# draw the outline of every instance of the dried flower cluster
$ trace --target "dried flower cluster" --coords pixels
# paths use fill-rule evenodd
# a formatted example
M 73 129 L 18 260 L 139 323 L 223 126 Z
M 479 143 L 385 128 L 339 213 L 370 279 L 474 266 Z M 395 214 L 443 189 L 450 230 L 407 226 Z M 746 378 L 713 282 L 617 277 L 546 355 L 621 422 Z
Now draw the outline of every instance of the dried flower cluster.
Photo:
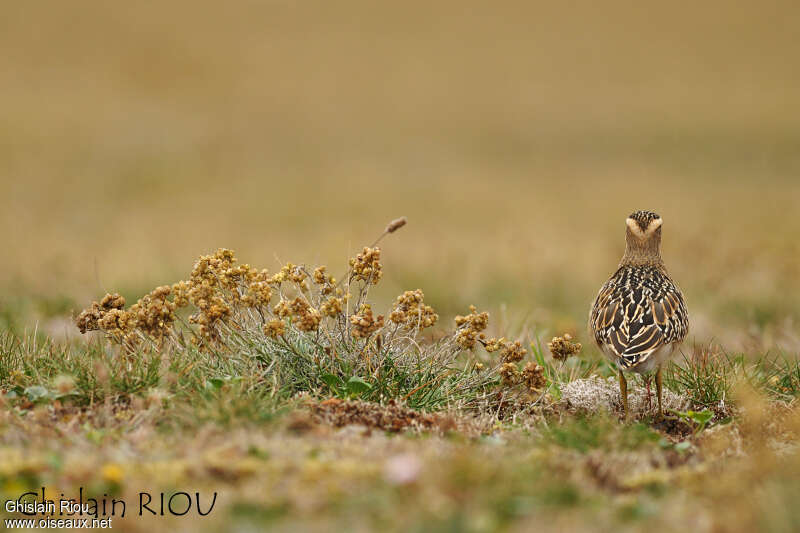
M 364 247 L 362 252 L 358 254 L 355 258 L 350 259 L 350 265 L 352 272 L 352 278 L 356 280 L 361 280 L 375 285 L 382 279 L 382 266 L 380 262 L 381 253 L 380 248 L 374 247 Z
M 506 409 L 511 405 L 523 406 L 528 405 L 541 395 L 546 383 L 545 368 L 534 362 L 527 362 L 521 371 L 518 365 L 528 353 L 520 341 L 510 341 L 503 337 L 497 338 L 487 338 L 483 332 L 488 326 L 488 312 L 478 313 L 474 306 L 470 306 L 470 314 L 465 316 L 456 316 L 457 329 L 455 338 L 456 343 L 463 348 L 470 349 L 474 348 L 476 344 L 481 344 L 488 353 L 499 352 L 497 372 L 500 378 L 501 392 L 500 408 Z M 474 367 L 475 371 L 480 372 L 483 368 L 483 364 L 477 363 Z
M 503 363 L 500 368 L 499 372 L 501 379 L 502 384 L 506 387 L 512 387 L 518 383 L 519 379 L 519 370 L 516 364 L 510 363 Z
M 546 384 L 546 379 L 544 373 L 544 367 L 533 362 L 528 362 L 521 373 L 524 384 L 531 391 L 537 391 L 543 389 Z
M 285 334 L 286 328 L 285 321 L 277 319 L 273 319 L 266 323 L 263 327 L 263 331 L 268 337 L 275 338 L 281 337 Z
M 305 332 L 315 331 L 319 326 L 321 319 L 321 315 L 319 311 L 311 306 L 307 301 L 298 296 L 292 301 L 283 299 L 273 308 L 273 312 L 280 318 L 290 318 L 294 326 L 299 330 Z
M 515 363 L 521 361 L 527 353 L 527 349 L 523 348 L 520 341 L 511 342 L 502 337 L 500 339 L 494 338 L 486 340 L 481 340 L 486 351 L 490 353 L 500 350 L 500 360 L 504 363 Z
M 475 306 L 470 305 L 470 314 L 465 316 L 458 315 L 455 319 L 457 328 L 456 337 L 456 341 L 462 348 L 469 349 L 473 348 L 478 340 L 481 340 L 486 336 L 481 332 L 488 327 L 489 314 L 485 312 L 477 313 Z
M 422 290 L 418 289 L 413 291 L 406 291 L 396 299 L 389 318 L 391 322 L 411 328 L 416 328 L 423 329 L 433 326 L 438 320 L 438 316 L 431 306 L 424 304 L 424 295 Z
M 233 311 L 232 305 L 256 307 L 266 305 L 272 297 L 272 291 L 269 286 L 267 270 L 259 271 L 247 265 L 235 265 L 236 261 L 234 253 L 227 249 L 219 249 L 215 254 L 201 257 L 196 262 L 188 281 L 181 281 L 173 285 L 175 296 L 175 302 L 181 306 L 190 304 L 198 310 L 189 317 L 189 323 L 198 325 L 197 333 L 202 341 L 215 340 L 219 338 L 218 326 L 230 317 Z
M 171 286 L 159 287 L 126 310 L 124 298 L 118 294 L 109 294 L 76 317 L 80 332 L 102 330 L 112 340 L 130 349 L 142 346 L 142 341 L 153 340 L 158 347 L 169 337 L 176 343 L 182 343 L 186 332 L 192 342 L 206 348 L 224 345 L 224 337 L 231 331 L 258 331 L 265 340 L 279 340 L 287 344 L 287 335 L 318 334 L 322 325 L 326 328 L 324 338 L 329 343 L 338 338 L 367 339 L 386 326 L 384 315 L 376 315 L 366 300 L 368 287 L 377 284 L 382 277 L 381 250 L 375 246 L 367 247 L 349 261 L 350 267 L 344 278 L 348 280 L 347 291 L 356 283 L 358 300 L 356 312 L 348 315 L 346 307 L 351 297 L 323 265 L 310 272 L 303 266 L 287 262 L 275 275 L 238 262 L 232 250 L 220 249 L 213 254 L 202 256 L 196 261 L 188 280 L 182 280 Z M 431 307 L 423 303 L 422 291 L 408 291 L 399 297 L 392 310 L 396 325 L 423 328 L 432 326 L 439 319 Z M 175 327 L 179 308 L 190 308 L 185 327 Z M 406 223 L 404 218 L 391 221 L 383 234 L 394 232 Z M 321 346 L 318 338 L 313 341 L 330 353 L 330 347 Z M 383 342 L 387 335 L 382 335 L 379 342 Z
M 384 326 L 384 315 L 378 315 L 376 319 L 369 304 L 362 304 L 359 313 L 350 316 L 350 321 L 352 325 L 351 336 L 358 338 L 366 338 Z
M 382 279 L 381 250 L 375 246 L 365 248 L 351 260 L 340 284 L 323 265 L 310 270 L 303 265 L 287 263 L 274 274 L 239 263 L 232 250 L 220 249 L 197 260 L 187 280 L 157 288 L 126 309 L 124 298 L 118 294 L 108 294 L 76 317 L 80 332 L 102 330 L 110 340 L 129 350 L 161 349 L 166 341 L 181 350 L 189 341 L 205 351 L 220 355 L 242 346 L 258 345 L 261 354 L 282 353 L 281 357 L 306 358 L 327 372 L 335 368 L 339 358 L 350 358 L 340 369 L 342 384 L 354 376 L 371 376 L 385 357 L 400 357 L 430 348 L 446 367 L 462 352 L 481 345 L 489 352 L 499 352 L 495 364 L 484 371 L 484 363 L 474 362 L 474 379 L 493 387 L 499 375 L 502 387 L 495 390 L 498 398 L 518 397 L 524 402 L 529 392 L 543 389 L 545 381 L 544 368 L 530 362 L 520 371 L 520 365 L 527 353 L 521 342 L 485 337 L 490 315 L 470 306 L 468 315 L 455 317 L 456 331 L 431 342 L 422 342 L 419 333 L 437 324 L 439 317 L 431 306 L 425 303 L 422 289 L 406 291 L 396 298 L 388 314 L 376 314 L 367 299 L 369 289 Z M 551 350 L 580 350 L 566 338 L 561 344 L 551 343 Z M 405 219 L 398 219 L 386 226 L 384 236 L 405 225 Z M 322 381 L 334 389 L 337 382 L 331 378 Z M 416 359 L 409 370 L 418 368 Z M 364 365 L 359 371 L 353 365 Z
M 521 372 L 515 363 L 506 362 L 502 364 L 499 371 L 502 385 L 509 388 L 522 384 L 527 392 L 532 393 L 541 391 L 546 386 L 545 368 L 534 362 L 528 362 Z
M 125 299 L 117 293 L 105 295 L 100 303 L 94 301 L 90 308 L 82 311 L 76 320 L 77 326 L 81 332 L 100 330 L 115 338 L 122 344 L 134 347 L 138 342 L 139 338 L 136 333 L 141 332 L 160 343 L 172 331 L 172 327 L 175 317 L 176 304 L 166 298 L 171 294 L 171 287 L 162 285 L 143 297 L 127 310 L 124 309 Z
M 125 305 L 125 299 L 117 293 L 112 294 L 106 294 L 102 299 L 100 303 L 94 301 L 91 307 L 81 312 L 76 321 L 77 326 L 82 333 L 101 329 L 100 323 L 110 311 L 123 309 Z
M 548 344 L 548 348 L 555 360 L 563 361 L 572 355 L 578 354 L 581 350 L 583 346 L 579 343 L 573 343 L 571 335 L 565 333 L 562 337 L 554 337 Z
M 335 317 L 342 313 L 343 309 L 343 306 L 345 302 L 345 298 L 331 297 L 320 304 L 320 311 L 324 316 L 329 317 Z

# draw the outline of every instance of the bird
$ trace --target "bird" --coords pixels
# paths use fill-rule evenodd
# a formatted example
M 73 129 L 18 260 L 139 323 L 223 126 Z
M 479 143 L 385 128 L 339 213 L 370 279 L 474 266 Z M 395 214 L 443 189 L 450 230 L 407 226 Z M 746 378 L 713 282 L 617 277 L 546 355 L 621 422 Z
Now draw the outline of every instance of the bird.
M 683 294 L 668 273 L 661 255 L 662 218 L 652 211 L 638 210 L 626 218 L 626 247 L 618 268 L 601 288 L 591 308 L 589 320 L 589 332 L 603 353 L 618 370 L 620 392 L 625 419 L 629 418 L 626 372 L 649 374 L 655 370 L 658 404 L 658 417 L 662 419 L 662 367 L 676 351 L 687 336 L 689 325 L 689 317 Z

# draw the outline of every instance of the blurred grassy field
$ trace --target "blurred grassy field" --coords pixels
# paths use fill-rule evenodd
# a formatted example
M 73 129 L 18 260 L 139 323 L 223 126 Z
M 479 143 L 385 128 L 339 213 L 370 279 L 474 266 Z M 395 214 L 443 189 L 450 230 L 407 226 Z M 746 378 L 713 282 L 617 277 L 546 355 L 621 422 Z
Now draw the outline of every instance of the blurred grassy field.
M 473 303 L 496 310 L 505 305 L 509 322 L 528 322 L 541 329 L 583 332 L 587 306 L 622 254 L 624 217 L 638 207 L 656 210 L 665 218 L 664 256 L 687 295 L 696 340 L 716 340 L 733 349 L 799 348 L 800 222 L 793 212 L 800 197 L 800 118 L 797 26 L 800 11 L 793 2 L 644 5 L 639 3 L 447 2 L 239 2 L 223 7 L 209 2 L 113 4 L 87 1 L 7 5 L 0 28 L 0 224 L 2 316 L 20 330 L 38 321 L 52 333 L 64 325 L 56 319 L 114 288 L 131 297 L 185 275 L 196 256 L 221 246 L 235 248 L 242 260 L 271 268 L 286 260 L 340 264 L 395 216 L 408 215 L 411 224 L 384 245 L 387 267 L 383 298 L 419 285 L 444 315 Z
M 73 496 L 79 487 L 136 502 L 139 490 L 220 492 L 219 507 L 207 520 L 134 517 L 115 523 L 122 531 L 277 530 L 515 531 L 519 530 L 798 531 L 798 476 L 800 311 L 800 136 L 799 6 L 792 2 L 476 2 L 266 1 L 122 3 L 44 0 L 4 5 L 0 29 L 0 496 L 11 497 L 41 486 Z M 476 367 L 437 368 L 434 381 L 417 374 L 399 384 L 391 405 L 343 402 L 345 394 L 305 380 L 283 387 L 269 365 L 231 344 L 227 356 L 175 348 L 134 354 L 96 342 L 59 342 L 76 331 L 68 317 L 108 291 L 122 292 L 130 304 L 151 288 L 186 277 L 196 257 L 222 247 L 234 248 L 240 260 L 275 270 L 284 262 L 327 264 L 334 275 L 392 219 L 403 214 L 410 224 L 382 242 L 385 275 L 373 298 L 386 304 L 402 290 L 421 287 L 446 326 L 472 303 L 493 313 L 489 333 L 533 343 L 524 368 L 536 361 L 548 368 L 548 382 L 517 411 L 504 411 L 502 382 L 497 408 L 480 392 L 483 410 L 461 411 L 449 396 L 424 416 L 437 421 L 428 433 L 369 421 L 445 380 L 486 376 Z M 608 377 L 611 368 L 595 366 L 584 326 L 590 303 L 623 254 L 625 216 L 644 207 L 664 217 L 664 258 L 686 295 L 693 327 L 684 352 L 704 350 L 703 356 L 667 371 L 666 388 L 690 408 L 658 423 L 649 413 L 628 424 L 606 414 L 576 412 L 563 391 L 578 378 Z M 585 345 L 579 360 L 554 361 L 538 341 L 568 331 Z M 353 407 L 369 413 L 342 429 L 316 412 Z M 615 383 L 609 394 L 587 400 L 616 405 Z M 730 360 L 708 343 L 747 354 Z M 365 354 L 364 349 L 331 356 L 339 362 Z M 640 380 L 630 380 L 632 394 L 644 397 Z M 499 359 L 483 353 L 487 369 Z M 770 359 L 779 350 L 788 361 Z

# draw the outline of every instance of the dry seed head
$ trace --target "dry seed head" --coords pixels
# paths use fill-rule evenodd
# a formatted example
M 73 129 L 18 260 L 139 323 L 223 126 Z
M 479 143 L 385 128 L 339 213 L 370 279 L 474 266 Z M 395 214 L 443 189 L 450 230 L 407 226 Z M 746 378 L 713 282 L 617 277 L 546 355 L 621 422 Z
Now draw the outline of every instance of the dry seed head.
M 268 336 L 272 338 L 277 338 L 285 334 L 285 324 L 283 320 L 274 319 L 265 324 L 263 328 L 264 333 Z
M 182 280 L 172 285 L 173 301 L 177 307 L 184 307 L 189 305 L 189 292 L 191 288 L 191 284 L 189 282 Z
M 487 352 L 491 353 L 496 351 L 502 348 L 506 342 L 505 338 L 501 337 L 500 339 L 495 338 L 491 338 L 483 342 L 484 348 Z
M 457 344 L 463 348 L 468 349 L 472 349 L 477 341 L 480 337 L 480 334 L 488 325 L 489 314 L 485 312 L 478 314 L 475 306 L 470 305 L 471 314 L 464 316 L 458 315 L 455 320 L 457 326 L 456 339 Z
M 115 335 L 123 335 L 129 332 L 134 327 L 134 323 L 132 313 L 120 310 L 121 309 L 111 309 L 102 316 L 97 322 L 98 328 L 108 333 Z
M 323 285 L 327 282 L 326 270 L 326 266 L 323 265 L 316 268 L 313 273 L 313 278 L 315 283 L 319 285 Z
M 572 337 L 568 334 L 565 334 L 561 337 L 554 337 L 548 344 L 548 348 L 555 360 L 565 361 L 567 358 L 580 352 L 582 348 L 582 344 L 570 342 Z
M 521 361 L 527 353 L 526 349 L 522 348 L 520 341 L 513 342 L 507 341 L 503 336 L 500 339 L 492 338 L 482 342 L 485 350 L 490 353 L 500 350 L 500 360 L 505 363 L 509 362 L 513 363 Z
M 374 285 L 378 283 L 382 276 L 382 266 L 380 262 L 380 248 L 376 247 L 372 248 L 364 247 L 363 251 L 354 258 L 350 259 L 349 263 L 352 270 L 352 278 L 365 281 Z
M 502 361 L 507 363 L 510 362 L 515 363 L 521 361 L 527 353 L 526 349 L 522 348 L 520 341 L 513 342 L 515 343 L 504 342 L 500 350 L 500 356 Z
M 504 363 L 501 367 L 499 371 L 500 377 L 501 375 L 502 384 L 509 387 L 515 385 L 519 381 L 520 375 L 519 371 L 516 365 L 512 363 Z
M 546 379 L 544 373 L 544 367 L 533 362 L 528 362 L 522 372 L 522 378 L 529 390 L 534 391 L 542 390 L 546 384 Z
M 422 290 L 418 289 L 414 291 L 406 291 L 401 295 L 397 297 L 390 316 L 390 320 L 394 323 L 400 325 L 404 325 L 410 328 L 418 327 L 422 329 L 433 326 L 438 320 L 438 315 L 434 312 L 433 308 L 423 303 L 424 295 Z
M 360 338 L 364 338 L 368 337 L 374 332 L 384 326 L 384 317 L 382 314 L 375 317 L 369 304 L 362 304 L 359 313 L 350 316 L 350 320 L 352 327 L 351 333 L 353 337 Z
M 88 331 L 94 331 L 99 329 L 98 321 L 103 317 L 104 312 L 97 302 L 93 302 L 92 306 L 82 311 L 75 320 L 78 328 L 82 334 Z
M 272 296 L 272 288 L 266 280 L 257 280 L 250 283 L 247 290 L 247 293 L 243 299 L 243 303 L 255 307 L 268 305 Z
M 290 302 L 282 298 L 273 308 L 273 313 L 279 317 L 283 318 L 291 316 L 291 309 Z
M 336 283 L 336 279 L 326 273 L 326 266 L 319 266 L 314 271 L 312 276 L 315 283 L 321 287 L 320 292 L 324 295 L 328 295 L 334 292 Z
M 399 218 L 392 220 L 387 226 L 385 230 L 386 233 L 392 233 L 404 226 L 407 222 L 407 218 L 404 216 Z
M 117 293 L 111 294 L 106 294 L 100 302 L 100 306 L 104 309 L 123 309 L 125 305 L 125 300 L 122 296 Z
M 295 266 L 290 270 L 288 275 L 289 279 L 295 283 L 299 284 L 304 282 L 307 276 L 304 270 L 300 266 Z
M 174 302 L 167 300 L 173 288 L 167 286 L 159 286 L 138 301 L 127 310 L 123 309 L 125 301 L 119 294 L 108 294 L 102 299 L 100 304 L 94 301 L 90 309 L 83 310 L 76 320 L 78 327 L 82 333 L 93 330 L 101 330 L 111 335 L 122 337 L 131 345 L 135 344 L 134 329 L 159 341 L 160 341 L 171 331 L 175 317 L 174 312 L 177 306 Z
M 335 317 L 341 313 L 343 309 L 343 301 L 341 298 L 331 297 L 320 305 L 320 312 L 325 316 L 331 317 Z
M 287 280 L 285 275 L 281 270 L 267 280 L 272 285 L 280 285 L 283 281 Z
M 117 293 L 107 294 L 102 298 L 100 303 L 94 301 L 90 307 L 82 311 L 76 319 L 76 324 L 81 332 L 101 330 L 105 329 L 101 324 L 106 315 L 113 310 L 120 310 L 124 308 L 125 303 L 125 299 Z
M 134 321 L 134 327 L 149 336 L 160 340 L 171 331 L 175 316 L 176 304 L 167 299 L 172 290 L 170 286 L 160 286 L 143 297 L 128 310 Z
M 289 312 L 293 319 L 293 324 L 301 331 L 313 331 L 317 329 L 321 320 L 320 312 L 312 307 L 304 300 L 298 297 L 288 304 Z

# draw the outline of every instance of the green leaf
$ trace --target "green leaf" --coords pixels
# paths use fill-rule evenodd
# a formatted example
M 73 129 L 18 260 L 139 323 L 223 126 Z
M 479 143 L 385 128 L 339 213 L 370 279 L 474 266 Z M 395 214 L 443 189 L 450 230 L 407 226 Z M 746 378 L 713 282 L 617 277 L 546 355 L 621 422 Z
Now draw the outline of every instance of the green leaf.
M 684 441 L 677 443 L 674 445 L 674 449 L 677 451 L 682 453 L 686 451 L 691 447 L 691 443 L 688 441 Z
M 372 389 L 372 385 L 363 380 L 362 378 L 357 376 L 353 376 L 348 380 L 347 385 L 347 392 L 350 394 L 361 394 L 368 391 Z
M 332 391 L 338 394 L 345 386 L 343 380 L 338 376 L 328 373 L 320 375 L 320 379 L 327 384 Z
M 80 393 L 76 391 L 71 391 L 71 392 L 60 394 L 52 394 L 51 396 L 53 400 L 66 400 L 79 397 Z
M 207 388 L 213 388 L 218 390 L 221 389 L 225 382 L 226 381 L 221 378 L 211 378 L 207 380 L 206 385 Z
M 537 363 L 541 366 L 547 368 L 544 357 L 542 352 L 539 348 L 537 344 L 532 342 L 530 345 L 531 350 L 535 357 Z
M 709 422 L 713 417 L 713 412 L 709 410 L 706 410 L 698 412 L 692 411 L 688 411 L 687 416 L 693 421 L 703 426 Z
M 33 402 L 48 398 L 49 392 L 45 387 L 39 386 L 33 386 L 25 388 L 24 393 L 28 396 L 29 400 Z

